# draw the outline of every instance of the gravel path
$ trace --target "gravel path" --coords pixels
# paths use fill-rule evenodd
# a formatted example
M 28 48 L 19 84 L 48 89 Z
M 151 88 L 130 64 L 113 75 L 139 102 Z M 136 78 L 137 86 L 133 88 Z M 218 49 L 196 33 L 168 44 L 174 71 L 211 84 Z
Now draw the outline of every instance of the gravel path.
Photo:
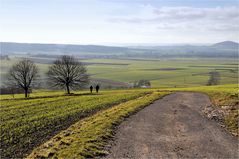
M 110 148 L 108 148 L 109 154 L 106 158 L 143 158 L 141 159 L 150 158 L 238 158 L 238 142 L 237 138 L 232 136 L 222 128 L 215 122 L 206 118 L 201 111 L 206 105 L 210 105 L 210 100 L 206 95 L 198 93 L 187 93 L 181 92 L 179 93 L 171 94 L 157 101 L 129 118 L 119 126 L 114 139 L 110 144 Z

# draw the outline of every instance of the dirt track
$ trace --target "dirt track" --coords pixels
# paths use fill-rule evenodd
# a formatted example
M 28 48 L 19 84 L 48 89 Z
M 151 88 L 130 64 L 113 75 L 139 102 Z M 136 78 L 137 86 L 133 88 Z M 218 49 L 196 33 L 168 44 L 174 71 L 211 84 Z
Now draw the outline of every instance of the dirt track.
M 114 141 L 110 142 L 111 147 L 108 151 L 111 153 L 106 158 L 158 158 L 238 158 L 238 142 L 237 138 L 232 136 L 222 128 L 214 121 L 205 118 L 201 111 L 203 107 L 210 104 L 210 100 L 206 95 L 197 93 L 176 93 L 167 96 L 157 101 L 129 118 L 119 126 Z

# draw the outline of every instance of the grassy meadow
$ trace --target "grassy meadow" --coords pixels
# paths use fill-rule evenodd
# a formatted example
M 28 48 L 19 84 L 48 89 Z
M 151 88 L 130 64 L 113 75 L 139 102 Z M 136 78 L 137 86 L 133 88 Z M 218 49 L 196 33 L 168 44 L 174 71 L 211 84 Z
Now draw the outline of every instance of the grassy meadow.
M 137 80 L 144 79 L 150 80 L 152 87 L 188 87 L 195 86 L 206 85 L 209 78 L 208 72 L 215 71 L 220 72 L 221 78 L 220 84 L 237 83 L 237 76 L 238 72 L 237 61 L 232 59 L 188 59 L 170 59 L 148 60 L 123 60 L 101 59 L 85 60 L 85 62 L 98 63 L 105 63 L 103 64 L 94 64 L 87 67 L 90 73 L 96 78 L 106 78 L 111 80 L 124 82 L 131 83 Z M 113 64 L 110 66 L 108 65 Z
M 172 58 L 168 59 L 86 59 L 80 60 L 85 63 L 89 74 L 91 75 L 91 78 L 100 79 L 105 79 L 118 82 L 122 82 L 127 84 L 131 84 L 135 81 L 143 79 L 150 80 L 152 87 L 186 87 L 199 86 L 206 85 L 209 78 L 209 72 L 215 71 L 220 73 L 220 84 L 236 84 L 238 81 L 238 74 L 237 59 L 227 58 Z M 46 71 L 47 73 L 49 59 L 39 58 L 35 57 L 31 59 L 34 60 L 40 69 L 41 76 L 44 78 Z M 21 57 L 9 57 L 12 59 L 9 61 L 5 60 L 1 60 L 1 76 L 3 80 L 9 67 L 12 64 L 17 61 Z

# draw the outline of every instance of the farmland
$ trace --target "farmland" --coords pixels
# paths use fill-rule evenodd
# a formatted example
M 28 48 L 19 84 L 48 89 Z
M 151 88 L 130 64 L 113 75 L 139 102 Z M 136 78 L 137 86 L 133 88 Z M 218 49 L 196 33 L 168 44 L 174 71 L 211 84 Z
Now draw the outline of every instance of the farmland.
M 51 0 L 32 1 L 28 0 L 0 0 L 1 23 L 0 30 L 0 159 L 86 159 L 90 158 L 115 159 L 155 159 L 159 158 L 192 159 L 207 158 L 211 159 L 224 158 L 239 158 L 239 47 L 239 0 L 165 0 Z
M 55 136 L 47 142 L 34 150 L 27 158 L 39 158 L 43 157 L 50 158 L 48 157 L 55 158 L 53 157 L 62 158 L 90 158 L 104 155 L 105 153 L 103 149 L 105 144 L 107 144 L 108 139 L 112 138 L 112 134 L 115 127 L 117 125 L 126 117 L 138 110 L 139 110 L 153 102 L 155 100 L 169 93 L 167 92 L 155 92 L 146 96 L 123 103 L 96 114 L 90 117 L 78 122 L 67 129 L 67 130 L 63 131 Z
M 82 59 L 81 61 L 86 64 L 89 73 L 94 80 L 93 83 L 104 81 L 104 83 L 112 86 L 113 87 L 116 85 L 115 82 L 123 82 L 122 87 L 128 84 L 131 84 L 135 81 L 143 79 L 150 80 L 152 87 L 186 87 L 199 86 L 206 85 L 209 78 L 209 72 L 215 71 L 220 73 L 220 84 L 233 84 L 237 83 L 238 75 L 237 59 L 227 58 L 190 58 L 148 59 L 136 59 Z M 34 60 L 39 67 L 43 79 L 44 77 L 49 65 L 49 59 L 45 58 L 35 57 L 29 58 Z M 4 60 L 1 61 L 1 77 L 3 80 L 9 67 L 12 64 L 20 58 L 20 56 L 12 56 L 10 61 Z
M 38 91 L 33 93 L 30 98 L 24 100 L 22 94 L 17 95 L 14 99 L 9 95 L 1 95 L 1 144 L 3 157 L 20 157 L 25 156 L 31 152 L 34 148 L 36 148 L 28 158 L 43 157 L 74 157 L 70 154 L 75 154 L 80 157 L 91 157 L 104 154 L 103 150 L 104 146 L 112 136 L 115 126 L 119 124 L 126 117 L 132 113 L 143 108 L 153 101 L 167 94 L 173 93 L 175 91 L 189 91 L 202 92 L 208 94 L 211 99 L 214 108 L 220 108 L 224 113 L 223 119 L 227 129 L 236 135 L 238 130 L 238 86 L 234 84 L 229 85 L 209 86 L 181 88 L 145 89 L 112 90 L 104 91 L 98 94 L 90 94 L 85 91 L 76 91 L 71 95 L 64 95 L 63 92 L 55 91 Z M 230 107 L 225 108 L 224 105 L 229 105 Z
M 131 113 L 137 110 L 142 108 L 147 105 L 152 101 L 172 92 L 177 91 L 191 91 L 202 92 L 208 94 L 212 101 L 213 107 L 220 108 L 226 104 L 233 106 L 227 112 L 225 119 L 227 128 L 234 133 L 238 131 L 238 104 L 237 106 L 238 100 L 237 98 L 238 94 L 237 89 L 237 85 L 222 85 L 218 86 L 212 86 L 184 88 L 168 89 L 160 89 L 162 90 L 155 89 L 153 94 L 149 95 L 123 103 L 119 105 L 98 113 L 90 117 L 80 121 L 76 123 L 67 129 L 61 132 L 34 150 L 27 158 L 48 157 L 52 157 L 67 158 L 76 157 L 80 158 L 101 156 L 106 154 L 104 147 L 108 142 L 109 139 L 114 135 L 115 125 L 117 125 L 122 121 L 123 117 L 127 116 Z
M 142 91 L 109 91 L 98 94 L 75 93 L 75 94 L 70 96 L 58 95 L 52 95 L 48 92 L 49 96 L 33 97 L 27 100 L 19 98 L 20 99 L 1 99 L 1 111 L 0 113 L 1 117 L 1 154 L 5 155 L 1 157 L 21 157 L 33 147 L 41 143 L 54 134 L 67 127 L 73 123 L 100 110 L 108 108 L 113 105 L 118 104 L 125 101 L 136 98 L 143 95 L 149 91 Z
M 148 105 L 153 101 L 173 92 L 178 91 L 189 91 L 206 93 L 211 99 L 213 106 L 206 113 L 209 117 L 212 112 L 219 112 L 220 117 L 215 119 L 222 122 L 224 127 L 234 135 L 238 135 L 238 87 L 236 84 L 238 80 L 238 71 L 236 59 L 228 58 L 186 58 L 134 59 L 129 58 L 125 59 L 99 59 L 83 59 L 79 61 L 84 63 L 92 80 L 89 84 L 103 83 L 99 95 L 95 93 L 91 94 L 85 90 L 73 90 L 71 95 L 65 95 L 63 91 L 45 89 L 49 87 L 43 87 L 40 89 L 34 89 L 29 98 L 24 99 L 22 94 L 8 95 L 1 95 L 1 113 L 1 151 L 2 157 L 25 157 L 30 154 L 29 158 L 42 157 L 61 157 L 71 158 L 73 153 L 81 157 L 93 157 L 101 155 L 105 153 L 103 149 L 109 138 L 113 136 L 114 129 L 124 118 Z M 29 56 L 40 68 L 41 82 L 45 82 L 45 74 L 50 64 L 54 59 Z M 7 72 L 11 65 L 23 57 L 14 55 L 8 60 L 1 60 L 1 84 L 3 84 Z M 105 88 L 126 88 L 131 87 L 134 82 L 142 79 L 149 80 L 152 88 L 148 89 L 131 89 L 107 90 L 101 91 Z M 206 86 L 212 70 L 220 74 L 220 85 L 216 86 Z
M 238 70 L 236 61 L 232 59 L 170 59 L 148 60 L 125 60 L 99 59 L 101 60 L 96 59 L 94 60 L 86 60 L 86 62 L 97 62 L 108 63 L 129 64 L 127 65 L 90 65 L 88 67 L 89 72 L 95 77 L 100 78 L 105 78 L 117 81 L 126 82 L 132 82 L 136 80 L 145 79 L 150 80 L 153 87 L 188 87 L 195 86 L 206 85 L 209 77 L 208 74 L 211 71 L 216 71 L 220 72 L 221 76 L 221 84 L 237 83 L 237 76 Z

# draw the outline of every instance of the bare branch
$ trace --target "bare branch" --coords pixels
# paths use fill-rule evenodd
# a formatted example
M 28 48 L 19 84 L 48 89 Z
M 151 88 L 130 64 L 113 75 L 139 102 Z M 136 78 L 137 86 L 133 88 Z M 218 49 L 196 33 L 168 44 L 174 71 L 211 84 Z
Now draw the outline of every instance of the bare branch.
M 52 86 L 64 88 L 65 87 L 69 95 L 70 92 L 70 89 L 78 88 L 87 83 L 88 83 L 89 79 L 89 76 L 87 75 L 87 71 L 84 65 L 78 61 L 73 56 L 69 56 L 65 55 L 55 61 L 52 66 L 49 67 L 49 71 L 47 73 L 49 81 L 50 82 Z
M 11 67 L 8 73 L 8 82 L 5 82 L 10 86 L 17 86 L 23 89 L 25 93 L 25 97 L 29 96 L 28 95 L 29 88 L 30 88 L 33 82 L 38 76 L 38 69 L 36 65 L 30 60 L 26 59 L 23 59 Z

